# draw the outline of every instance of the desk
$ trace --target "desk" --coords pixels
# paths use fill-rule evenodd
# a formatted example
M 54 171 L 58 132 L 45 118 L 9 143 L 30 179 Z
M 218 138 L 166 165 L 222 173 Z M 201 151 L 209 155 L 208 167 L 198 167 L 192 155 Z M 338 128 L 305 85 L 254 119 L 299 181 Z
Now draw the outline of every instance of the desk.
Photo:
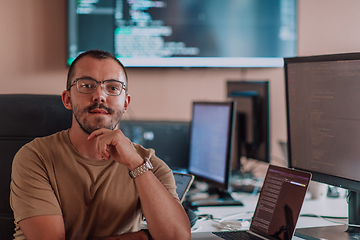
M 224 218 L 229 221 L 231 227 L 238 230 L 245 230 L 249 228 L 250 222 L 245 222 L 242 226 L 231 223 L 237 223 L 230 221 L 241 218 L 246 219 L 252 216 L 256 206 L 259 194 L 253 195 L 242 193 L 236 193 L 232 195 L 234 198 L 243 202 L 245 206 L 241 206 L 232 207 L 234 206 L 222 207 L 200 207 L 196 213 L 199 215 L 206 214 L 210 214 L 215 218 L 219 218 L 219 220 L 223 220 Z M 344 196 L 337 198 L 326 198 L 315 200 L 310 199 L 310 196 L 306 196 L 301 212 L 301 215 L 306 214 L 313 214 L 326 216 L 347 217 L 348 213 L 348 205 Z M 297 223 L 297 229 L 304 228 L 337 225 L 345 229 L 347 228 L 339 223 L 334 223 L 321 218 L 300 216 L 300 217 Z M 201 219 L 192 227 L 192 232 L 224 231 L 229 229 L 223 228 L 224 224 L 220 224 L 212 220 Z M 334 220 L 337 222 L 347 222 L 347 220 Z M 339 238 L 333 238 L 337 240 Z

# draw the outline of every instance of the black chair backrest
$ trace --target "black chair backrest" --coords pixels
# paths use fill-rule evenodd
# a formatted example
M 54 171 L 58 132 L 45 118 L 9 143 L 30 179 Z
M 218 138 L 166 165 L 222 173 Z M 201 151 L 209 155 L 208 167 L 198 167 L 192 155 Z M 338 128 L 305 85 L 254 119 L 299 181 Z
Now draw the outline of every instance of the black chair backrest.
M 63 105 L 61 100 L 61 96 L 57 95 L 12 94 L 0 94 L 0 166 L 0 240 L 6 240 L 13 239 L 14 227 L 14 220 L 13 213 L 10 207 L 9 199 L 10 191 L 11 171 L 13 158 L 17 151 L 26 143 L 37 137 L 47 136 L 56 132 L 67 129 L 71 127 L 72 112 L 66 109 Z

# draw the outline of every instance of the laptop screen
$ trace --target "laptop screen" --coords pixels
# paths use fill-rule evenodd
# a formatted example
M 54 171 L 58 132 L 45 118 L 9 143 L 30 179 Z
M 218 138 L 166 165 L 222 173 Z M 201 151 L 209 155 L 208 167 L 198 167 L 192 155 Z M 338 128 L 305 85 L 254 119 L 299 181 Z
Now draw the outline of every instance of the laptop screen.
M 270 165 L 268 169 L 253 218 L 250 229 L 255 232 L 264 236 L 270 236 L 274 239 L 286 240 L 290 240 L 294 232 L 295 228 L 306 193 L 309 182 L 311 178 L 311 174 L 309 173 L 281 167 Z

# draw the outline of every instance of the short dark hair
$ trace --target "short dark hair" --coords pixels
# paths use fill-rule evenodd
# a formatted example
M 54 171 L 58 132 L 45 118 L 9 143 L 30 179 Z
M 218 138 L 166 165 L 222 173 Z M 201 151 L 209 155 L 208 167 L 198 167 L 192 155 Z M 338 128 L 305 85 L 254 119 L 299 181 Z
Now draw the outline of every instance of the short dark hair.
M 128 89 L 128 79 L 125 67 L 124 66 L 117 58 L 108 52 L 101 50 L 89 50 L 78 55 L 75 59 L 71 64 L 68 71 L 67 80 L 67 84 L 66 88 L 68 91 L 71 85 L 72 84 L 71 79 L 75 73 L 75 66 L 77 61 L 86 56 L 89 56 L 98 59 L 112 59 L 118 63 L 120 65 L 124 72 L 125 76 L 125 91 L 129 90 Z

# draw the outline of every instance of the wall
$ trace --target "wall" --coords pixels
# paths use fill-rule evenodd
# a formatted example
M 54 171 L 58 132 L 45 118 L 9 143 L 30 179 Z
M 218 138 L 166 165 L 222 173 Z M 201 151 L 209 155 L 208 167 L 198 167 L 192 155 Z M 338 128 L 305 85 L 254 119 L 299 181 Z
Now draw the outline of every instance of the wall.
M 0 50 L 1 54 L 0 61 L 1 85 L 0 94 L 9 93 L 24 93 L 61 94 L 65 86 L 67 69 L 66 62 L 66 0 L 13 0 L 9 1 L 0 1 Z M 271 150 L 273 159 L 282 157 L 277 141 L 286 139 L 285 98 L 283 68 L 256 69 L 165 69 L 128 69 L 130 91 L 132 98 L 129 112 L 123 116 L 128 119 L 146 119 L 191 120 L 191 102 L 195 100 L 224 100 L 226 96 L 225 82 L 230 79 L 265 80 L 270 80 L 271 136 Z M 347 0 L 346 4 L 338 0 L 298 0 L 298 55 L 306 55 L 360 51 L 360 16 L 357 11 L 360 7 L 360 0 Z

